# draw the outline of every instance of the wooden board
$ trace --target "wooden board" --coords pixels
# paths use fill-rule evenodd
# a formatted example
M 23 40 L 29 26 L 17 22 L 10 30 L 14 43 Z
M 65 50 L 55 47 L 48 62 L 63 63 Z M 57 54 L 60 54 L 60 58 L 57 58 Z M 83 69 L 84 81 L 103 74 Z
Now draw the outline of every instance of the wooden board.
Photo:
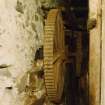
M 101 105 L 105 105 L 105 0 L 102 0 L 102 65 L 101 78 Z
M 94 28 L 90 30 L 90 37 L 89 42 L 90 40 L 89 45 L 90 43 L 89 48 L 89 105 L 100 105 L 100 81 L 101 65 L 101 19 L 100 12 L 101 0 L 90 0 L 89 3 L 89 10 L 90 8 L 89 13 L 90 11 L 89 17 L 90 19 L 94 17 L 95 18 L 97 23 L 95 27 Z

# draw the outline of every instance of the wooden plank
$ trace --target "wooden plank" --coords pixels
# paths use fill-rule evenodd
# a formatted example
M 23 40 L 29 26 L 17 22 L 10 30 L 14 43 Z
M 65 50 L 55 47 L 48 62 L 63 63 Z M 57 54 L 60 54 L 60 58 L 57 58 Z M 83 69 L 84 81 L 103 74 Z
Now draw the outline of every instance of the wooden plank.
M 89 18 L 92 18 L 97 19 L 97 15 L 98 13 L 97 9 L 99 9 L 96 7 L 99 7 L 99 4 L 98 4 L 100 0 L 89 0 Z
M 102 65 L 101 78 L 101 105 L 105 105 L 105 0 L 102 0 Z M 103 3 L 104 3 L 104 4 L 103 5 Z
M 90 40 L 89 45 L 90 43 L 89 48 L 89 105 L 100 105 L 100 79 L 101 63 L 101 21 L 100 12 L 101 0 L 90 0 L 89 3 L 90 8 L 89 13 L 90 11 L 89 15 L 90 17 L 88 18 L 92 19 L 92 18 L 96 19 L 97 24 L 96 25 L 93 29 L 90 30 Z

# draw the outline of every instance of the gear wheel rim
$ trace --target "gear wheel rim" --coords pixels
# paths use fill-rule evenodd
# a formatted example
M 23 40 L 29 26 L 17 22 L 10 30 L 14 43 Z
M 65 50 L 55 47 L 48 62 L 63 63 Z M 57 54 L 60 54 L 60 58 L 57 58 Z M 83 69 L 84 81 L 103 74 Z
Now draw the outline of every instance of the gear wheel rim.
M 65 47 L 64 49 L 64 35 L 63 22 L 61 16 L 60 10 L 58 9 L 52 9 L 48 14 L 48 16 L 45 24 L 45 28 L 44 43 L 44 66 L 45 82 L 46 90 L 48 97 L 50 101 L 57 102 L 57 103 L 60 102 L 62 95 L 63 91 L 64 79 L 64 73 L 63 75 L 64 70 L 60 71 L 61 66 L 61 64 L 63 68 L 61 69 L 64 69 L 63 65 L 64 66 L 65 66 L 64 63 L 65 54 L 64 51 Z M 54 61 L 56 62 L 56 59 L 54 59 L 54 46 L 55 48 L 57 47 L 54 41 L 57 40 L 53 37 L 57 37 L 55 35 L 56 28 L 59 29 L 59 28 L 59 24 L 61 25 L 60 28 L 60 29 L 57 34 L 59 34 L 59 31 L 62 30 L 61 36 L 60 38 L 62 42 L 60 42 L 59 39 L 57 43 L 59 45 L 61 43 L 61 45 L 59 49 L 61 49 L 60 56 L 60 58 L 58 53 L 57 57 L 58 56 L 57 62 L 60 62 L 53 65 Z M 59 84 L 59 78 L 63 79 L 62 80 Z M 63 76 L 58 76 L 61 74 Z M 57 76 L 54 75 L 56 74 Z M 57 22 L 57 24 L 55 23 Z M 58 25 L 57 27 L 56 25 L 57 25 Z

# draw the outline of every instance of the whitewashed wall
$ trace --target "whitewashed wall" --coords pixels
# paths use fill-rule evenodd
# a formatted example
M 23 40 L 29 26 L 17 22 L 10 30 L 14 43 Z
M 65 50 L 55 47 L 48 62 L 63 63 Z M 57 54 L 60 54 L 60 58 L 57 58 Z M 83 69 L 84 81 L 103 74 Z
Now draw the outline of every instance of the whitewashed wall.
M 41 6 L 40 0 L 0 0 L 0 65 L 5 65 L 9 67 L 2 69 L 0 67 L 0 105 L 23 105 L 23 93 L 26 83 L 27 77 L 26 72 L 33 69 L 32 67 L 34 58 L 35 52 L 38 47 L 43 44 L 43 18 L 42 16 L 43 14 L 40 8 Z M 10 90 L 8 89 L 6 89 L 6 87 L 10 87 L 11 86 L 14 88 Z

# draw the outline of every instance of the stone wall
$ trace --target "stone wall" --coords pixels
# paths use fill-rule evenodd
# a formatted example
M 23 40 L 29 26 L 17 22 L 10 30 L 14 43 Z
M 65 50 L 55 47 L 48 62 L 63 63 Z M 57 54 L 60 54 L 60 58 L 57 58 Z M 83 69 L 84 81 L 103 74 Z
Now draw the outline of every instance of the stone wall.
M 27 83 L 27 72 L 33 69 L 34 69 L 33 66 L 35 51 L 43 44 L 43 12 L 41 9 L 41 0 L 0 0 L 0 105 L 23 105 L 24 103 L 23 96 L 24 98 L 24 90 Z

